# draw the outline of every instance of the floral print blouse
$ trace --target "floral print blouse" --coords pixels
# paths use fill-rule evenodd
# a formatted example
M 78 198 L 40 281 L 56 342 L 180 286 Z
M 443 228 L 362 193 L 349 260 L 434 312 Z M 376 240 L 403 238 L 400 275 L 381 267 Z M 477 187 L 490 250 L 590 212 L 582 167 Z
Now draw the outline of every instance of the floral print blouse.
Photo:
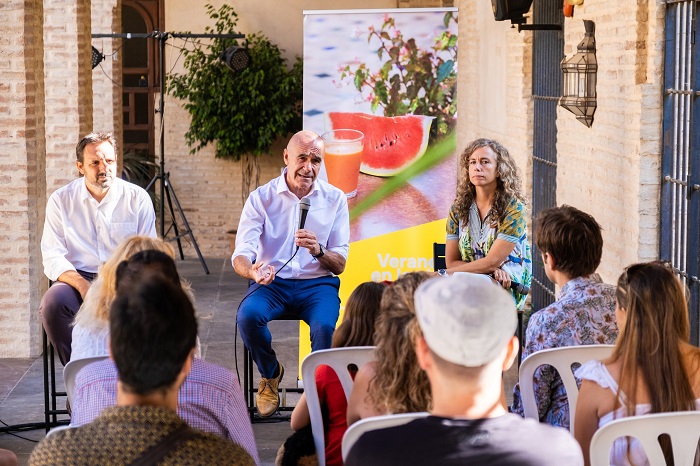
M 495 226 L 491 226 L 492 220 L 492 213 L 488 214 L 482 223 L 476 203 L 472 202 L 469 213 L 469 221 L 465 224 L 459 220 L 455 204 L 451 205 L 446 227 L 446 240 L 458 240 L 458 245 L 462 260 L 468 262 L 483 258 L 487 255 L 495 239 L 501 239 L 515 244 L 514 248 L 500 268 L 509 273 L 512 281 L 519 283 L 528 287 L 531 285 L 532 271 L 531 252 L 526 229 L 526 216 L 524 204 L 513 197 L 507 207 L 505 217 Z M 518 309 L 522 309 L 527 295 L 521 295 L 511 290 Z

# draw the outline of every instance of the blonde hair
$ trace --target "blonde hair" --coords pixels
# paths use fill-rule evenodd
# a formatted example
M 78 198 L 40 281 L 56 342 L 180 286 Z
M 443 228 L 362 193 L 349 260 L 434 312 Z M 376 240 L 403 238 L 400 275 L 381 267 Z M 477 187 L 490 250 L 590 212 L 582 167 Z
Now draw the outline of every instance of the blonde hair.
M 98 270 L 98 275 L 91 285 L 75 318 L 74 325 L 79 325 L 87 329 L 100 330 L 108 327 L 109 317 L 109 309 L 116 296 L 116 270 L 118 265 L 140 251 L 149 250 L 157 250 L 165 253 L 174 259 L 175 255 L 173 247 L 168 243 L 160 239 L 143 236 L 133 236 L 120 244 L 107 261 L 102 264 Z M 189 284 L 183 281 L 182 286 L 188 297 L 193 301 L 193 296 Z

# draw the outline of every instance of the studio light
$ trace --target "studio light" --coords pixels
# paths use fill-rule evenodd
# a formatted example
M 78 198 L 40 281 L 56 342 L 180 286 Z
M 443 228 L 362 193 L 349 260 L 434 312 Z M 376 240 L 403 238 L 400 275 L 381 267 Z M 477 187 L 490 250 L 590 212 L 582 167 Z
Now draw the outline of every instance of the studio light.
M 594 21 L 584 20 L 585 32 L 584 39 L 577 45 L 577 53 L 569 59 L 564 58 L 560 65 L 563 75 L 563 94 L 559 101 L 559 105 L 575 114 L 577 119 L 587 127 L 591 127 L 597 106 L 596 84 L 598 67 L 596 58 L 595 25 Z
M 533 0 L 492 0 L 492 9 L 496 21 L 510 20 L 514 23 L 521 23 L 525 21 L 523 15 L 527 14 L 531 7 Z
M 104 54 L 103 54 L 93 46 L 92 47 L 92 69 L 96 68 L 105 58 Z
M 228 67 L 235 72 L 241 71 L 248 67 L 251 61 L 251 57 L 246 47 L 232 46 L 222 52 L 221 58 Z

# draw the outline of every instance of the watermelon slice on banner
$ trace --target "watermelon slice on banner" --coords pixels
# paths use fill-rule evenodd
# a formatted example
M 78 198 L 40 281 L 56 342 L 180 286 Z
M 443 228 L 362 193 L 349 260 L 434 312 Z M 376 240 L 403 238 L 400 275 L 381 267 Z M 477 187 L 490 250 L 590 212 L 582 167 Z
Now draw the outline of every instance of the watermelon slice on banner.
M 393 117 L 387 117 L 357 112 L 326 112 L 325 117 L 326 130 L 347 129 L 360 130 L 365 135 L 362 161 L 360 171 L 366 174 L 383 177 L 391 176 L 401 171 L 423 156 L 427 148 L 431 124 L 434 117 L 418 115 L 409 115 Z

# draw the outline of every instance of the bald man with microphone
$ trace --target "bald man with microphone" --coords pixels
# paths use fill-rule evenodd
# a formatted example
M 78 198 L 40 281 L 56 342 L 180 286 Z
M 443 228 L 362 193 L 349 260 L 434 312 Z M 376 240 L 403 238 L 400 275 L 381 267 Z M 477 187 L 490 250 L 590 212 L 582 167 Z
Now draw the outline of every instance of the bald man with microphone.
M 312 351 L 329 348 L 339 313 L 340 301 L 338 295 L 340 282 L 337 276 L 344 271 L 349 247 L 349 216 L 346 196 L 341 190 L 317 178 L 324 156 L 323 140 L 313 131 L 300 131 L 292 137 L 284 151 L 284 160 L 286 167 L 281 175 L 252 192 L 245 203 L 239 224 L 232 264 L 237 274 L 254 282 L 241 303 L 236 317 L 243 341 L 251 353 L 261 375 L 257 401 L 258 413 L 263 417 L 270 417 L 279 407 L 278 386 L 284 374 L 284 367 L 277 361 L 267 323 L 286 313 L 296 314 L 310 326 Z

